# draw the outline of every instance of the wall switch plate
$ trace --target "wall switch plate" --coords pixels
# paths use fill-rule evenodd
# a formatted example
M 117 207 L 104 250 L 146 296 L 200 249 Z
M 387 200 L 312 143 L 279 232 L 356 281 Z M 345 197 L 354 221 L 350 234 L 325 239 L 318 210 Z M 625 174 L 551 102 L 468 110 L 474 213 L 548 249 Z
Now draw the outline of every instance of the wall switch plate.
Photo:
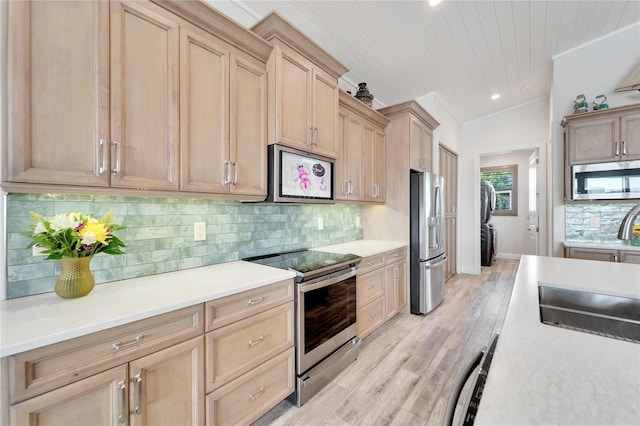
M 194 241 L 202 241 L 206 240 L 206 223 L 204 222 L 197 222 L 195 223 L 194 224 Z
M 318 230 L 323 230 L 324 228 L 323 224 L 323 220 L 322 218 L 318 218 Z
M 593 229 L 599 229 L 600 227 L 600 218 L 597 216 L 592 216 L 590 220 L 590 227 Z
M 356 228 L 359 228 L 361 225 L 361 221 L 360 216 L 356 216 L 355 220 L 355 224 Z

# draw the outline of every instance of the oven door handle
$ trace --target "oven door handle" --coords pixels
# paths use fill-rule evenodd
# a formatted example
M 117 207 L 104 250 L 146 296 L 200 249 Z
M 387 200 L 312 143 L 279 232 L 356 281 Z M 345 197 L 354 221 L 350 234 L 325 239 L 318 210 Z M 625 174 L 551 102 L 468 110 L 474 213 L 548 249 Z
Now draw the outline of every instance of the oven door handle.
M 315 290 L 319 288 L 326 287 L 343 281 L 356 275 L 358 268 L 354 266 L 345 271 L 346 270 L 341 270 L 331 274 L 317 278 L 306 283 L 302 283 L 298 285 L 300 293 L 304 293 Z

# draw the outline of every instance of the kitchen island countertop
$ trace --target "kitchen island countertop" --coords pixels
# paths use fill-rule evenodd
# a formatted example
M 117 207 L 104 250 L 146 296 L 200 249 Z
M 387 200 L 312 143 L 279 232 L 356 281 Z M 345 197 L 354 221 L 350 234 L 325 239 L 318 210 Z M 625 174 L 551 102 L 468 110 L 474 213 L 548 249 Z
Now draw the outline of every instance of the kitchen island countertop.
M 640 299 L 640 265 L 546 257 L 522 256 L 511 299 L 476 418 L 475 425 L 539 425 L 543 424 L 570 425 L 636 425 L 640 417 L 640 344 L 560 328 L 542 324 L 539 315 L 538 286 L 540 282 L 552 286 Z
M 567 248 L 573 247 L 574 248 L 581 248 L 602 249 L 615 250 L 636 251 L 640 252 L 640 246 L 633 246 L 626 242 L 621 241 L 611 242 L 578 241 L 565 241 L 563 245 Z
M 158 315 L 189 306 L 292 278 L 296 275 L 292 272 L 243 261 L 236 261 L 226 263 L 112 282 L 96 285 L 93 291 L 84 297 L 75 299 L 62 299 L 53 292 L 8 300 L 0 301 L 0 356 L 3 357 Z

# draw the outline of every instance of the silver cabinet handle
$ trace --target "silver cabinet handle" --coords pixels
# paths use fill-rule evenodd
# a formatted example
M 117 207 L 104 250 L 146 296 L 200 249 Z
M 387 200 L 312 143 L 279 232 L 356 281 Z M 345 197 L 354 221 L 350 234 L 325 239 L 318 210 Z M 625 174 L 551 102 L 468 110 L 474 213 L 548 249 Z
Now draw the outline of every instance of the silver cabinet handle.
M 614 262 L 618 262 L 618 257 L 617 255 L 613 255 L 613 260 Z
M 622 155 L 625 156 L 627 155 L 626 148 L 626 141 L 623 140 L 622 143 Z
M 98 176 L 102 175 L 106 170 L 107 152 L 106 153 L 107 147 L 107 141 L 104 139 L 99 139 L 96 145 L 96 156 L 94 172 L 95 175 Z
M 619 156 L 620 154 L 619 147 L 619 143 L 617 142 L 615 142 L 615 156 Z
M 130 342 L 122 344 L 121 342 L 117 342 L 112 344 L 112 349 L 117 350 L 123 349 L 130 346 L 135 345 L 142 342 L 144 338 L 144 335 L 137 335 L 134 340 Z
M 258 392 L 250 394 L 249 399 L 253 401 L 261 397 L 265 392 L 265 388 L 263 387 L 261 387 L 258 391 Z
M 348 186 L 349 190 L 348 191 L 348 195 L 352 195 L 353 193 L 353 184 L 352 180 L 348 180 Z
M 373 197 L 376 198 L 379 196 L 379 191 L 378 186 L 377 184 L 373 184 Z
M 314 144 L 317 145 L 318 145 L 319 135 L 319 131 L 317 127 L 314 127 L 315 139 Z
M 237 185 L 238 183 L 238 167 L 237 162 L 233 161 L 235 162 L 230 163 L 233 165 L 234 171 L 234 178 L 232 182 L 231 182 L 233 185 Z
M 112 174 L 116 175 L 120 173 L 121 171 L 121 150 L 120 143 L 116 141 L 112 141 L 112 157 L 115 158 L 115 166 L 112 170 Z
M 345 180 L 344 183 L 343 187 L 344 191 L 344 195 L 349 195 L 349 180 Z
M 369 285 L 367 288 L 370 290 L 376 287 L 375 285 Z
M 370 321 L 374 320 L 376 318 L 377 314 L 373 314 L 369 316 L 368 319 Z
M 121 398 L 120 399 L 120 411 L 119 409 L 120 414 L 118 416 L 118 423 L 126 423 L 126 411 L 125 413 L 126 405 L 126 386 L 124 382 L 120 381 L 117 386 L 117 388 L 120 393 Z
M 142 378 L 140 374 L 138 374 L 134 376 L 134 381 L 136 384 L 137 401 L 136 404 L 134 408 L 134 414 L 139 415 L 141 415 L 142 411 Z
M 224 160 L 224 166 L 226 173 L 226 177 L 224 181 L 223 185 L 227 185 L 231 183 L 230 171 L 231 163 L 230 161 L 226 160 Z
M 395 281 L 399 281 L 400 278 L 399 267 L 395 267 L 394 271 L 395 277 Z
M 309 130 L 307 137 L 307 144 L 309 145 L 313 145 L 314 131 L 314 127 L 310 125 Z
M 254 340 L 250 340 L 248 343 L 249 346 L 252 347 L 261 343 L 265 341 L 265 336 L 261 335 L 258 339 Z
M 264 298 L 262 297 L 258 297 L 260 298 L 250 300 L 248 303 L 250 306 L 258 304 L 264 301 Z

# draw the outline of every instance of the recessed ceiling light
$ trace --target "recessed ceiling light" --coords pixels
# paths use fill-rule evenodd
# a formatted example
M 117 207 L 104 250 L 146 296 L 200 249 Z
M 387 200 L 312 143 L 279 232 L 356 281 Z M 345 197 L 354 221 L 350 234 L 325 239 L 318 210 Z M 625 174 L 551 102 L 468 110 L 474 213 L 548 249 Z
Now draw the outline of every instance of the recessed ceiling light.
M 491 97 L 491 100 L 495 100 L 494 101 L 499 99 L 501 95 L 497 93 L 495 95 L 494 93 Z
M 441 3 L 442 0 L 429 0 L 429 5 L 433 7 L 434 7 Z

